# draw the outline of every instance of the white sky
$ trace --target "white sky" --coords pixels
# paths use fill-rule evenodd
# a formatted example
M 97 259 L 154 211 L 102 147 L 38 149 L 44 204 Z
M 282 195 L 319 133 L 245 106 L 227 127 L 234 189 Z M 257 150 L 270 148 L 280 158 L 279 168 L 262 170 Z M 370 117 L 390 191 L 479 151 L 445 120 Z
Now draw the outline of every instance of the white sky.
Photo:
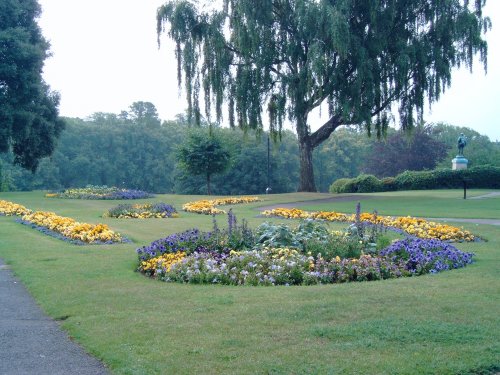
M 162 38 L 162 47 L 158 49 L 156 37 L 156 9 L 167 0 L 39 0 L 43 10 L 39 23 L 46 39 L 50 40 L 52 56 L 45 61 L 44 78 L 53 90 L 59 91 L 61 95 L 60 114 L 64 116 L 85 118 L 96 112 L 120 113 L 136 101 L 148 101 L 154 103 L 162 120 L 173 119 L 176 114 L 184 112 L 186 108 L 185 98 L 179 94 L 173 45 L 166 37 Z M 492 19 L 493 27 L 486 37 L 489 43 L 488 74 L 477 63 L 471 76 L 466 68 L 455 72 L 452 78 L 452 86 L 432 108 L 432 112 L 426 111 L 425 120 L 429 122 L 443 121 L 453 125 L 467 126 L 489 136 L 491 140 L 500 140 L 500 57 L 500 0 L 488 0 L 484 13 Z M 312 128 L 317 127 L 320 121 L 311 119 Z

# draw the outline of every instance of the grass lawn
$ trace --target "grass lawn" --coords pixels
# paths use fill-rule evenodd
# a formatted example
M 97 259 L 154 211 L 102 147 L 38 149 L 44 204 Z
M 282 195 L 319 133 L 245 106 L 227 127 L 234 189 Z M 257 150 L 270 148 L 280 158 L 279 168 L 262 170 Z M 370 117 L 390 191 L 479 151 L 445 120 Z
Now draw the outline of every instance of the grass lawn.
M 92 223 L 103 222 L 132 239 L 135 243 L 106 246 L 76 246 L 43 235 L 6 217 L 0 217 L 0 255 L 27 287 L 47 314 L 61 321 L 62 327 L 89 352 L 101 360 L 116 374 L 219 374 L 223 373 L 316 374 L 458 374 L 495 373 L 500 370 L 500 227 L 464 223 L 466 228 L 490 241 L 458 244 L 458 249 L 476 252 L 476 263 L 465 268 L 433 275 L 373 282 L 300 287 L 242 287 L 169 284 L 148 279 L 133 271 L 136 266 L 136 248 L 171 233 L 194 227 L 210 229 L 211 216 L 183 213 L 179 219 L 148 219 L 144 220 L 100 218 L 103 212 L 119 202 L 52 199 L 44 198 L 42 192 L 26 193 L 0 193 L 0 198 L 22 204 L 32 209 L 52 210 L 61 215 Z M 363 211 L 377 210 L 384 215 L 409 215 L 429 217 L 499 218 L 500 198 L 463 201 L 460 190 L 431 192 L 407 192 L 366 194 L 373 199 L 361 200 Z M 263 197 L 265 202 L 233 206 L 238 219 L 247 218 L 253 227 L 267 219 L 258 217 L 259 206 L 325 198 L 328 194 L 283 194 Z M 353 212 L 356 201 L 304 206 L 300 208 Z M 166 195 L 144 201 L 161 201 L 172 204 L 180 211 L 182 204 L 202 197 Z M 225 217 L 219 216 L 219 226 L 225 222 Z
M 486 190 L 472 189 L 467 191 L 467 199 L 463 200 L 463 190 L 408 191 L 404 192 L 390 192 L 367 194 L 348 194 L 359 199 L 363 212 L 372 212 L 376 209 L 381 215 L 413 216 L 441 218 L 483 218 L 500 219 L 500 196 L 484 199 L 469 199 L 474 197 L 486 194 L 495 190 Z M 348 201 L 305 205 L 300 206 L 306 210 L 323 210 L 350 213 L 354 212 L 356 202 Z M 332 197 L 339 197 L 347 194 L 339 194 Z

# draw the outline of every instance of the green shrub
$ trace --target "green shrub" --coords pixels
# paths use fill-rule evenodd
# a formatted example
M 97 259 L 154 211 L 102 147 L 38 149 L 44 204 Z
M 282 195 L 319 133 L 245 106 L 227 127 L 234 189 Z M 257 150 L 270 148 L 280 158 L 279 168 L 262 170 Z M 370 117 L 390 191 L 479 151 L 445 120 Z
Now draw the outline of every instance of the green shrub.
M 460 171 L 462 179 L 467 179 L 467 183 L 469 187 L 474 188 L 491 188 L 500 189 L 500 167 L 494 166 L 486 165 L 484 166 L 480 166 Z
M 346 178 L 340 178 L 333 182 L 329 189 L 330 193 L 347 193 L 345 192 L 351 193 L 355 191 L 345 191 L 349 189 L 354 185 L 352 183 L 354 179 Z
M 328 261 L 333 259 L 337 256 L 343 259 L 346 258 L 359 258 L 359 257 L 365 249 L 365 244 L 355 236 L 332 236 L 327 241 L 311 240 L 306 243 L 305 252 L 316 258 L 317 258 L 319 254 Z
M 355 186 L 355 192 L 362 193 L 377 192 L 382 191 L 383 185 L 381 181 L 373 175 L 369 175 L 363 174 L 357 177 L 354 182 Z
M 371 192 L 384 191 L 382 182 L 376 177 L 372 175 L 361 174 L 357 177 L 353 179 L 346 178 L 338 179 L 331 185 L 329 189 L 331 193 L 364 193 Z
M 440 169 L 429 171 L 406 171 L 394 177 L 388 177 L 378 180 L 375 176 L 362 174 L 353 179 L 344 178 L 336 181 L 330 186 L 330 192 L 339 193 L 360 193 L 401 190 L 421 190 L 444 189 L 451 189 L 462 188 L 465 179 L 468 188 L 500 189 L 500 167 L 486 165 L 463 170 Z
M 397 190 L 421 190 L 434 189 L 438 188 L 435 184 L 435 179 L 433 178 L 432 171 L 405 171 L 395 177 L 395 184 Z
M 386 177 L 381 180 L 382 184 L 382 191 L 395 191 L 396 189 L 395 178 L 393 177 Z

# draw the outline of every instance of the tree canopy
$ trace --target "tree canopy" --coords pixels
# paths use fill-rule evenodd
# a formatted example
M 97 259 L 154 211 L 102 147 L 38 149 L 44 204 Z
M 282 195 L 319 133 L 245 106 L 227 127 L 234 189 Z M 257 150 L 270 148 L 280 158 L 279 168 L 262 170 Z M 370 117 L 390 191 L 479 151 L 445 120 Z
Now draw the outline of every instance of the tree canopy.
M 214 133 L 209 134 L 195 133 L 191 133 L 187 141 L 179 147 L 177 159 L 180 163 L 181 167 L 190 173 L 196 175 L 201 175 L 206 176 L 207 194 L 211 196 L 211 175 L 225 171 L 229 167 L 231 155 L 222 142 Z
M 0 153 L 12 150 L 15 156 L 15 162 L 25 168 L 34 171 L 37 167 L 40 159 L 51 154 L 55 147 L 56 141 L 64 125 L 58 114 L 59 97 L 57 93 L 52 92 L 49 87 L 42 79 L 42 70 L 44 61 L 48 56 L 49 45 L 42 35 L 41 30 L 36 22 L 41 10 L 36 0 L 0 0 Z
M 415 127 L 411 134 L 404 134 L 400 131 L 394 133 L 388 136 L 386 140 L 374 143 L 365 162 L 364 170 L 368 173 L 372 174 L 378 177 L 388 177 L 395 176 L 407 170 L 413 171 L 428 170 L 432 170 L 447 156 L 448 146 L 444 143 L 432 137 L 433 127 L 421 124 Z M 447 163 L 452 163 L 450 158 Z
M 175 41 L 179 84 L 184 81 L 190 117 L 199 123 L 200 113 L 200 90 L 204 98 L 206 117 L 211 116 L 213 106 L 217 122 L 223 118 L 223 103 L 227 104 L 229 125 L 263 129 L 263 113 L 267 111 L 270 130 L 276 137 L 287 118 L 294 123 L 298 137 L 301 170 L 299 191 L 315 191 L 312 163 L 312 150 L 328 138 L 334 130 L 343 125 L 358 125 L 382 135 L 387 127 L 392 104 L 397 103 L 403 129 L 413 127 L 416 118 L 422 117 L 425 101 L 434 102 L 451 83 L 451 68 L 462 65 L 471 67 L 476 53 L 486 68 L 487 44 L 481 36 L 490 26 L 490 21 L 481 14 L 484 1 L 454 0 L 363 0 L 263 0 L 257 4 L 252 0 L 224 0 L 221 8 L 209 10 L 186 0 L 168 2 L 158 9 L 157 28 L 159 37 L 164 31 Z M 318 130 L 312 131 L 308 122 L 309 113 L 320 106 L 327 106 L 328 118 Z

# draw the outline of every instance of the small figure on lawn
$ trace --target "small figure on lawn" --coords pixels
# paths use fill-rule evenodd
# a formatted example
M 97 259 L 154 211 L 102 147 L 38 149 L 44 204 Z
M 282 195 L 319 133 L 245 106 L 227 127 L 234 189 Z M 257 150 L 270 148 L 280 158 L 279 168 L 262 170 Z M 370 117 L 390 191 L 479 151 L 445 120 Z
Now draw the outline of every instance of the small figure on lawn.
M 459 156 L 463 156 L 464 147 L 467 145 L 467 137 L 463 134 L 465 133 L 461 133 L 458 139 L 458 149 L 459 153 L 458 154 Z

